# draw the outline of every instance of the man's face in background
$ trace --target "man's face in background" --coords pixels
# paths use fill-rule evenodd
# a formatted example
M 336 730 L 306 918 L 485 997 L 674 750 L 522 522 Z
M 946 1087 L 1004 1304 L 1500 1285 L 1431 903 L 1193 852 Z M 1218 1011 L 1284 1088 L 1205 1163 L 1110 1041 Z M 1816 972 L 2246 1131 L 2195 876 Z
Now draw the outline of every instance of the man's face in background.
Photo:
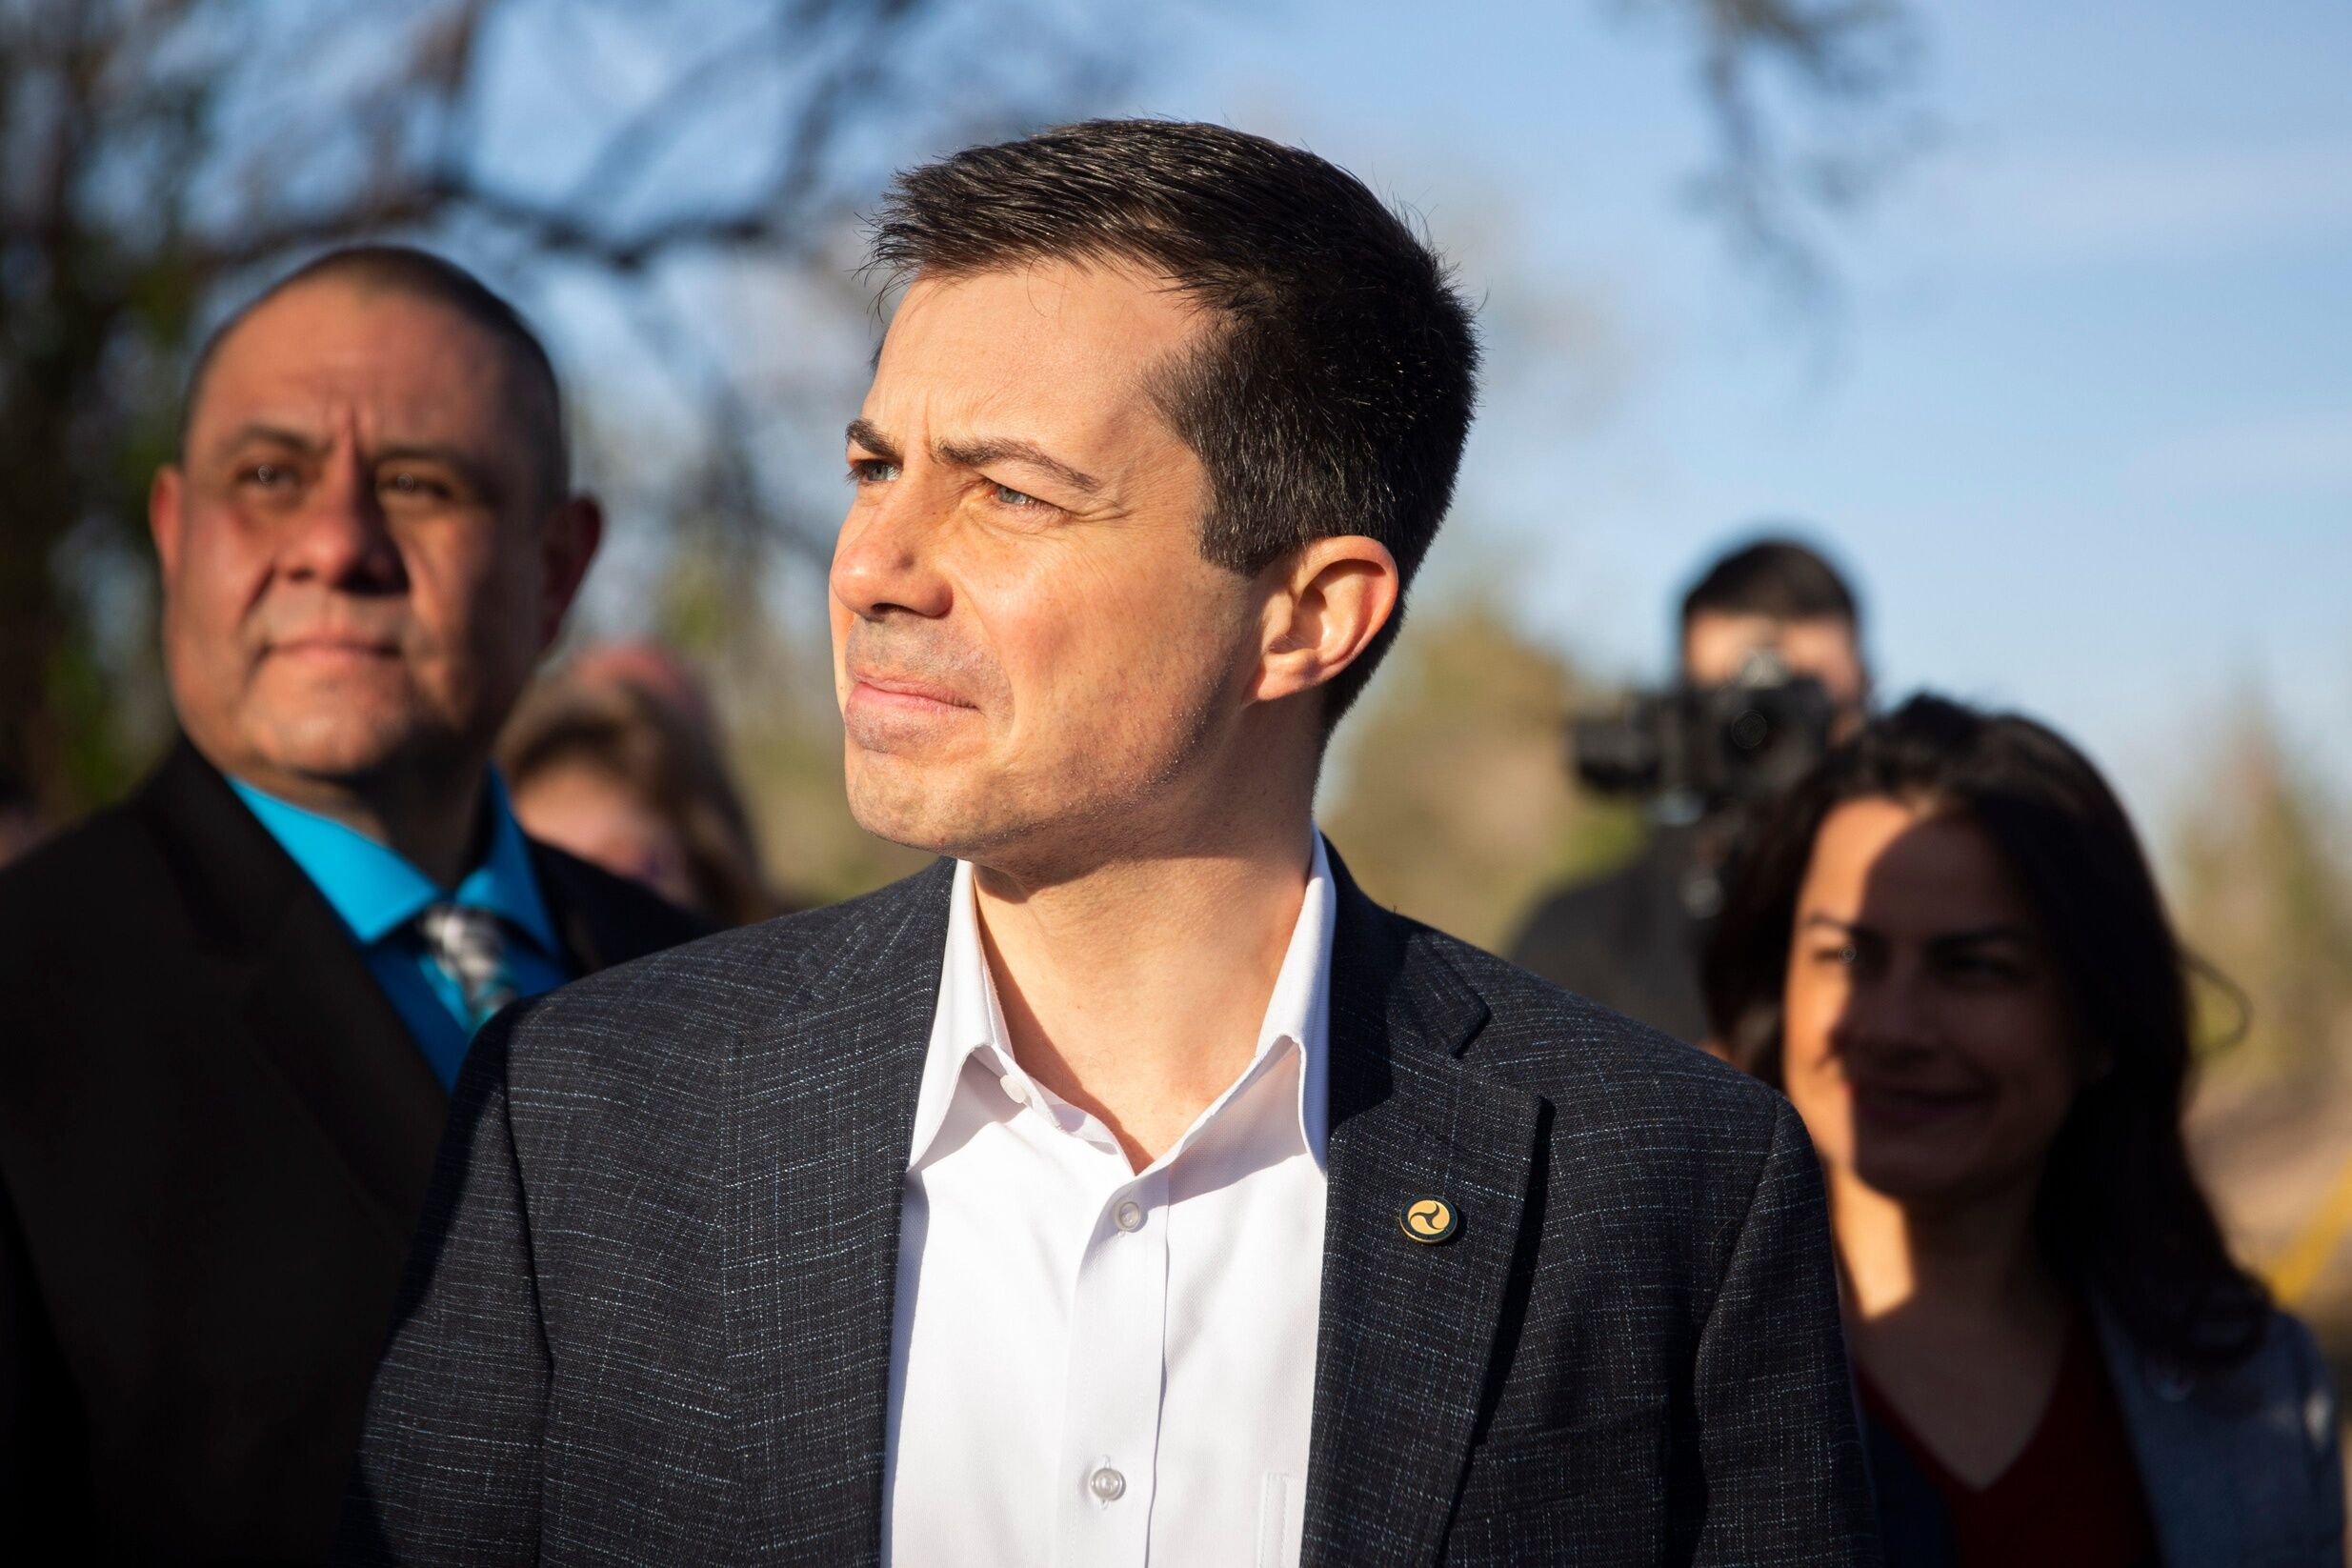
M 320 786 L 352 787 L 412 770 L 429 774 L 480 760 L 568 606 L 596 543 L 594 506 L 552 493 L 514 355 L 495 335 L 437 302 L 321 279 L 267 300 L 225 338 L 194 394 L 182 462 L 159 473 L 150 506 L 164 591 L 164 652 L 174 702 L 189 737 L 219 767 L 262 788 L 301 799 Z
M 1790 620 L 1748 613 L 1703 610 L 1690 616 L 1683 631 L 1682 670 L 1686 683 L 1701 690 L 1731 684 L 1754 654 L 1766 652 L 1776 656 L 1790 675 L 1819 680 L 1838 712 L 1834 739 L 1842 739 L 1860 726 L 1871 685 L 1854 624 L 1840 615 Z

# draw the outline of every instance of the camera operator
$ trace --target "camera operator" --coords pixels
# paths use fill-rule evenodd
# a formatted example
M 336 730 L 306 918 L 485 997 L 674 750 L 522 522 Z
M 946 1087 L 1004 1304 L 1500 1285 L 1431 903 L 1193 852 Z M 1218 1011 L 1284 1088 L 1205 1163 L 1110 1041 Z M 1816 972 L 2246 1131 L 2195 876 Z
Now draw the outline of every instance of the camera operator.
M 1588 787 L 1643 797 L 1654 827 L 1639 856 L 1604 878 L 1555 894 L 1537 910 L 1512 949 L 1513 960 L 1555 982 L 1690 1042 L 1702 1042 L 1706 1032 L 1697 961 L 1721 900 L 1725 875 L 1750 822 L 1862 718 L 1869 688 L 1856 598 L 1838 572 L 1814 549 L 1778 536 L 1756 541 L 1717 561 L 1686 594 L 1680 612 L 1680 681 L 1666 691 L 1636 694 L 1620 715 L 1578 722 L 1573 746 L 1578 771 Z

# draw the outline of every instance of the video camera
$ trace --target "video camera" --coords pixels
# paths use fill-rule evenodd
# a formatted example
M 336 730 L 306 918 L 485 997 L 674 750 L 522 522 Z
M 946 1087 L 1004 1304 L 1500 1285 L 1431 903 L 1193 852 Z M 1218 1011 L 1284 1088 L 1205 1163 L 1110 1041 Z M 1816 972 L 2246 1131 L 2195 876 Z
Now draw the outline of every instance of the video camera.
M 1791 675 L 1776 653 L 1759 649 L 1726 686 L 1635 693 L 1616 714 L 1579 718 L 1571 725 L 1570 754 L 1578 776 L 1599 793 L 1657 799 L 1673 814 L 1691 819 L 1727 807 L 1760 808 L 1793 786 L 1827 751 L 1837 712 L 1821 681 Z

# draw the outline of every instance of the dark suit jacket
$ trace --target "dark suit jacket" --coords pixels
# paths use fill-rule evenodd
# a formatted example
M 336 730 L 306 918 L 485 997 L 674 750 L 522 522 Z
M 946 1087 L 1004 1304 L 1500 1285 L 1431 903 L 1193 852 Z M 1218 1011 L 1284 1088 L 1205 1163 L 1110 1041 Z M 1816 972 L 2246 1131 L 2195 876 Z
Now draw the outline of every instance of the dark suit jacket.
M 323 1557 L 408 1245 L 440 1139 L 448 1097 L 328 903 L 209 764 L 183 744 L 141 792 L 0 874 L 0 1561 Z M 572 858 L 538 847 L 534 868 L 573 962 L 586 970 L 643 954 L 707 930 L 652 895 Z M 28 1556 L 24 1545 L 54 1530 L 70 1544 Z
M 493 1022 L 469 1059 L 388 1357 L 378 1375 L 337 1556 L 343 1561 L 872 1564 L 877 1559 L 901 1185 L 941 969 L 952 870 L 946 863 L 865 899 L 721 935 L 565 989 Z M 1432 1564 L 1837 1563 L 1876 1560 L 1814 1155 L 1790 1107 L 1762 1085 L 1457 941 L 1378 910 L 1341 873 L 1331 998 L 1327 1237 L 1305 1519 L 1306 1561 L 1331 1568 Z M 1399 1229 L 1404 1204 L 1441 1196 L 1461 1215 L 1453 1240 L 1417 1245 Z

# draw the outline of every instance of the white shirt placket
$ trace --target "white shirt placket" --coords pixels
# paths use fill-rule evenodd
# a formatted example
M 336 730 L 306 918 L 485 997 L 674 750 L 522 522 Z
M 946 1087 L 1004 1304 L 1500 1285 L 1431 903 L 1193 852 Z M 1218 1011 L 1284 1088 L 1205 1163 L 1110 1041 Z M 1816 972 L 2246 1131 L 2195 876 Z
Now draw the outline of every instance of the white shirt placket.
M 1166 1173 L 1156 1170 L 1119 1184 L 1104 1202 L 1079 1267 L 1070 1317 L 1054 1561 L 1064 1568 L 1145 1564 L 1156 1485 L 1169 1277 Z

